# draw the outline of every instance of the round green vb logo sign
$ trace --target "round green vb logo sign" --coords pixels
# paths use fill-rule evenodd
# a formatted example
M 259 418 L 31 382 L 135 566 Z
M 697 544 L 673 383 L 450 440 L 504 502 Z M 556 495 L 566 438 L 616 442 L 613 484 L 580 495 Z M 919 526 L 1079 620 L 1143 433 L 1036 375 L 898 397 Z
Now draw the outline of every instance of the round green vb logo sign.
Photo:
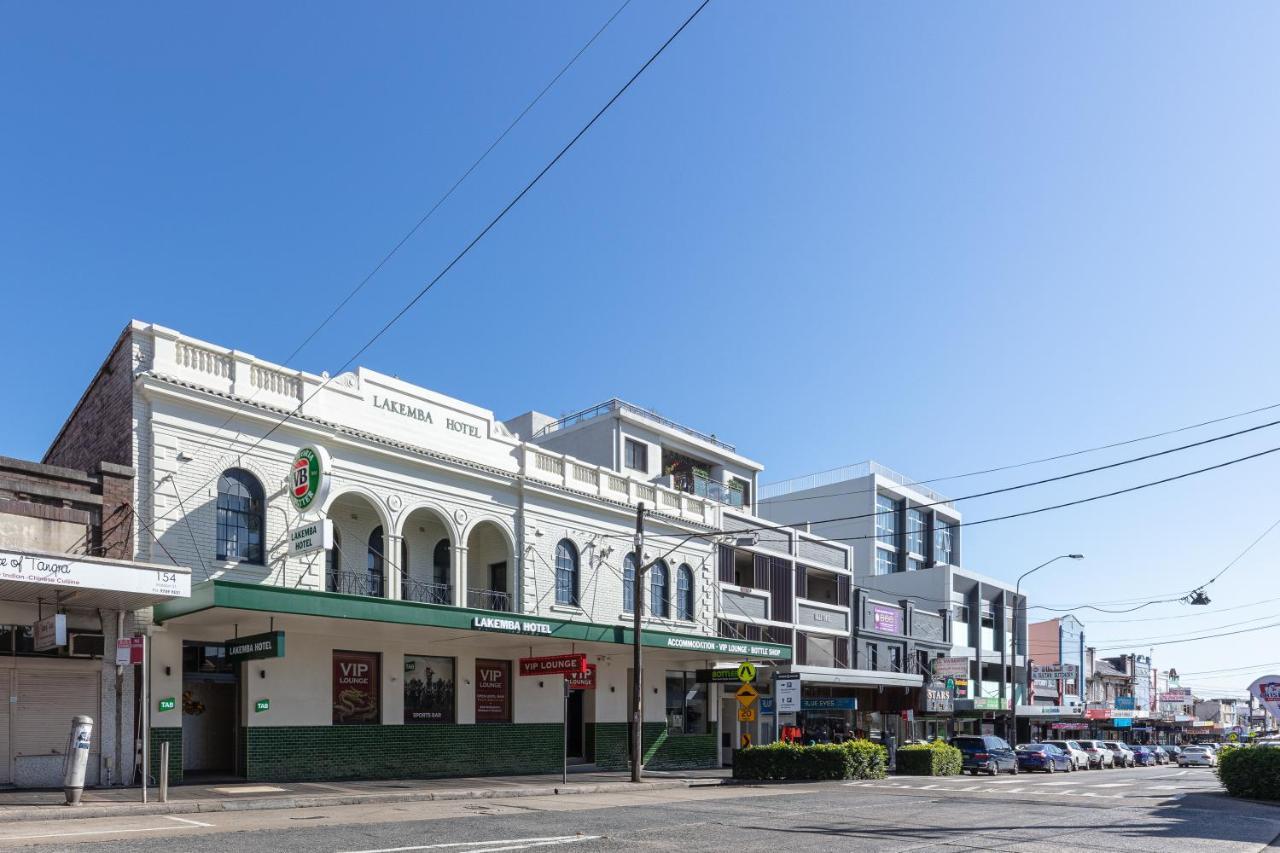
M 294 505 L 300 510 L 308 510 L 314 505 L 322 504 L 327 491 L 330 463 L 327 452 L 321 447 L 313 446 L 303 446 L 296 454 L 292 464 L 291 477 L 291 495 Z

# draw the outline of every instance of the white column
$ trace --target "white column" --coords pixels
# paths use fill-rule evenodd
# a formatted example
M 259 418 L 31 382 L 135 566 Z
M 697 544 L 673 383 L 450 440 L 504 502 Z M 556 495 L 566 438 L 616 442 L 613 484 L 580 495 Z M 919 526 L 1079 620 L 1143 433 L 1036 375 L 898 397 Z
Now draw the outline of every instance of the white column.
M 452 581 L 452 600 L 455 606 L 468 606 L 467 595 L 467 575 L 468 548 L 464 545 L 453 544 L 451 569 Z

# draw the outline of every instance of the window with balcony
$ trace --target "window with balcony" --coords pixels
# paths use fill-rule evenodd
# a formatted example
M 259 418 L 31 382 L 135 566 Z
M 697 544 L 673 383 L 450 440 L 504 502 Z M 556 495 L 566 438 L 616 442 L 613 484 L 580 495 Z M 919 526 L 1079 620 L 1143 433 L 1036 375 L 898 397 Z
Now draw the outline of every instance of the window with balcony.
M 877 548 L 875 554 L 875 575 L 886 575 L 894 573 L 897 569 L 897 553 L 883 548 Z
M 624 463 L 627 468 L 643 473 L 648 473 L 648 445 L 630 438 L 625 438 L 625 458 Z
M 908 509 L 907 514 L 907 531 L 906 542 L 908 551 L 923 557 L 926 553 L 925 548 L 926 525 L 924 513 L 917 509 Z
M 934 563 L 952 565 L 954 554 L 954 523 L 935 513 L 934 522 Z
M 887 495 L 879 494 L 876 499 L 875 533 L 878 541 L 891 546 L 896 546 L 898 503 L 895 499 Z
M 356 593 L 373 596 L 381 596 L 385 562 L 385 552 L 384 531 L 382 526 L 378 526 L 370 533 L 367 545 L 367 552 L 365 589 Z

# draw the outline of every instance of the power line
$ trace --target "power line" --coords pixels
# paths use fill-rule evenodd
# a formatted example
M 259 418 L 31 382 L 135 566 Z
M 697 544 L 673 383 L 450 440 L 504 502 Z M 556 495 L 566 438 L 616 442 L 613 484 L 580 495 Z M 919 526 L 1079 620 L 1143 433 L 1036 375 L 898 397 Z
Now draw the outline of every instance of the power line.
M 1276 613 L 1270 613 L 1263 616 L 1215 626 L 1210 626 L 1188 631 L 1179 631 L 1166 634 L 1149 635 L 1144 637 L 1118 639 L 1108 639 L 1100 641 L 1111 644 L 1117 644 L 1122 643 L 1138 645 L 1146 644 L 1149 640 L 1175 638 L 1182 637 L 1204 631 L 1214 631 L 1275 619 Z
M 541 90 L 523 108 L 488 146 L 454 182 L 338 304 L 294 349 L 281 365 L 286 367 L 382 269 L 489 156 L 492 152 L 555 85 L 628 6 L 632 0 L 625 0 Z M 227 417 L 195 451 L 201 451 L 242 411 L 247 402 L 251 402 L 261 389 L 255 388 L 248 398 L 239 402 Z
M 278 420 L 248 448 L 237 455 L 238 459 L 259 446 L 278 429 L 298 413 L 338 375 L 342 373 L 386 333 L 468 254 L 540 181 L 623 95 L 700 13 L 711 0 L 703 0 L 700 4 L 651 56 L 516 195 L 432 278 L 331 376 L 327 377 L 298 405 Z M 193 490 L 193 494 L 205 489 L 220 473 Z
M 1182 639 L 1167 640 L 1156 642 L 1142 642 L 1141 645 L 1148 646 L 1162 646 L 1232 636 L 1264 630 L 1280 626 L 1280 621 L 1264 625 L 1216 634 L 1212 634 Z M 1096 651 L 1116 650 L 1128 648 L 1133 644 L 1123 644 L 1121 645 L 1103 646 L 1095 647 Z
M 1201 618 L 1208 616 L 1212 616 L 1241 609 L 1247 609 L 1279 601 L 1280 598 L 1272 598 L 1252 603 L 1224 608 L 1217 608 L 1201 612 L 1153 617 L 1143 617 L 1131 619 L 1113 620 L 1090 619 L 1089 625 L 1106 624 L 1127 624 L 1140 622 L 1163 621 L 1174 619 Z
M 1280 661 L 1275 661 L 1244 666 L 1210 670 L 1196 671 L 1184 673 L 1179 672 L 1179 679 L 1185 676 L 1207 675 L 1240 671 L 1248 671 L 1268 668 L 1276 666 L 1280 666 Z
M 1270 410 L 1280 408 L 1280 402 L 1246 411 L 1220 417 L 1173 429 L 1111 443 L 1018 463 L 1005 465 L 959 474 L 937 477 L 900 484 L 905 487 L 924 485 L 1000 472 L 1068 458 L 1137 443 L 1187 431 Z M 783 502 L 793 500 L 804 500 L 809 498 L 777 499 L 761 499 L 761 503 Z M 843 493 L 846 494 L 865 494 L 876 490 L 869 489 Z M 764 485 L 760 488 L 788 481 L 784 480 Z M 834 468 L 816 473 L 820 474 L 841 469 Z

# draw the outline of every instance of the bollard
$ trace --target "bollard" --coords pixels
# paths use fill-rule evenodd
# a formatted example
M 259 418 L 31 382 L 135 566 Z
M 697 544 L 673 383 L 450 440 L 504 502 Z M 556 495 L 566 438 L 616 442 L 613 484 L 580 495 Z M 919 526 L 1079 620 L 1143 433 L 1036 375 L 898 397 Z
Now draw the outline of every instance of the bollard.
M 160 743 L 159 762 L 159 797 L 161 803 L 168 803 L 169 750 L 170 745 L 167 740 Z
M 72 718 L 72 728 L 64 761 L 64 792 L 66 799 L 66 804 L 72 806 L 79 805 L 82 797 L 90 749 L 93 721 L 89 716 L 78 715 Z

